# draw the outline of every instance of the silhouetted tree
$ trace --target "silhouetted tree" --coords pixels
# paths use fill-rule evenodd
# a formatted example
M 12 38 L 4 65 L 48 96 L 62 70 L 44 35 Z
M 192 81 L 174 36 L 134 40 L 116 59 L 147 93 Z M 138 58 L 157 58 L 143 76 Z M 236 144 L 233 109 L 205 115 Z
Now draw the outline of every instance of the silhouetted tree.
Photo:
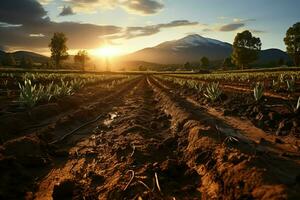
M 285 36 L 284 41 L 286 45 L 287 53 L 293 58 L 295 66 L 300 66 L 300 22 L 298 22 L 288 29 L 286 33 L 286 38 Z
M 77 54 L 77 55 L 74 56 L 74 62 L 76 63 L 80 63 L 82 68 L 83 71 L 85 66 L 85 65 L 88 60 L 90 59 L 88 55 L 88 52 L 85 50 L 79 50 Z
M 208 58 L 204 56 L 204 57 L 201 58 L 201 66 L 204 67 L 208 67 L 210 64 L 210 62 Z
M 2 64 L 5 66 L 16 66 L 16 62 L 14 57 L 13 54 L 9 53 L 6 53 L 2 61 Z
M 234 40 L 233 47 L 233 52 L 231 58 L 232 58 L 232 62 L 242 69 L 247 65 L 254 61 L 258 58 L 258 54 L 261 49 L 261 44 L 262 46 L 260 39 L 253 36 L 252 35 L 250 31 L 246 30 L 246 31 L 237 34 Z
M 54 61 L 57 68 L 60 66 L 60 61 L 68 58 L 68 54 L 67 51 L 68 49 L 66 45 L 67 39 L 64 33 L 55 32 L 53 36 L 49 45 L 49 47 L 51 51 L 51 57 Z

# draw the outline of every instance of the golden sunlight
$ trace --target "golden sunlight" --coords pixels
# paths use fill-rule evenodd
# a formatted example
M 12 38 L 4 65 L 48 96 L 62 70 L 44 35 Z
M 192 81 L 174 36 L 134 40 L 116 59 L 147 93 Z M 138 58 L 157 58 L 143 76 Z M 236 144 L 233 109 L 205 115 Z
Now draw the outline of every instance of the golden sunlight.
M 91 53 L 96 56 L 101 57 L 112 57 L 118 55 L 120 53 L 120 49 L 117 48 L 112 46 L 103 46 L 103 47 L 96 49 L 92 50 L 92 52 Z

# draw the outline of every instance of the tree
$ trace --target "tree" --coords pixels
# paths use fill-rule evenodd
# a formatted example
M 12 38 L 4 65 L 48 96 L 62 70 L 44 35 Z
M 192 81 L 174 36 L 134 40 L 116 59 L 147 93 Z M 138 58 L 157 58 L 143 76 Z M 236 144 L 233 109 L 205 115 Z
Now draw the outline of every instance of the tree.
M 228 58 L 225 58 L 223 62 L 221 67 L 223 71 L 224 69 L 224 71 L 229 70 L 227 69 L 233 66 L 231 65 L 233 65 L 230 57 L 226 57 Z
M 208 58 L 204 56 L 204 57 L 201 58 L 201 66 L 203 67 L 207 67 L 211 64 L 210 63 Z
M 80 63 L 83 70 L 84 70 L 85 65 L 88 60 L 90 59 L 88 55 L 88 52 L 85 50 L 79 50 L 77 54 L 77 55 L 74 56 L 74 59 L 75 63 Z
M 286 33 L 286 38 L 285 36 L 284 41 L 286 45 L 287 53 L 293 58 L 295 66 L 300 66 L 300 22 L 298 22 L 288 29 Z
M 6 53 L 2 61 L 2 64 L 5 66 L 16 66 L 16 62 L 14 57 L 13 54 L 9 53 Z
M 232 58 L 232 62 L 242 69 L 247 65 L 254 61 L 258 58 L 258 54 L 261 49 L 261 42 L 259 38 L 254 37 L 250 31 L 246 30 L 246 31 L 237 34 L 234 40 L 233 47 L 233 52 L 231 58 Z
M 54 61 L 57 68 L 60 66 L 60 61 L 68 58 L 68 54 L 67 51 L 68 49 L 66 45 L 67 39 L 64 33 L 55 32 L 53 36 L 49 45 L 49 47 L 51 51 L 51 57 Z

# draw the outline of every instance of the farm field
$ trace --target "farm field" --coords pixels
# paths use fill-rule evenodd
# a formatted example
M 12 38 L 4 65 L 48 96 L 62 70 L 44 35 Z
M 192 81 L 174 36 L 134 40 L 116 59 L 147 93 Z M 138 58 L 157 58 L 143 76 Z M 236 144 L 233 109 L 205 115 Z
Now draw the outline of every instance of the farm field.
M 2 73 L 0 79 L 0 174 L 2 180 L 0 184 L 0 199 L 182 199 L 300 199 L 300 179 L 300 72 L 292 71 L 277 72 L 230 73 L 210 74 L 176 74 L 162 73 L 108 74 L 12 73 Z

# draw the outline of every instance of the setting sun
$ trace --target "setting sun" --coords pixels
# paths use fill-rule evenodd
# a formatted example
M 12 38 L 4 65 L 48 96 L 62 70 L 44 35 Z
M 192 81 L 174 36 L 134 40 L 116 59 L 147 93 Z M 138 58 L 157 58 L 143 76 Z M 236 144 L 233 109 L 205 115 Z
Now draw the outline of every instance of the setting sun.
M 96 56 L 103 57 L 112 57 L 117 55 L 121 52 L 120 51 L 118 48 L 111 46 L 103 46 L 103 47 L 93 50 L 92 53 L 93 54 Z

